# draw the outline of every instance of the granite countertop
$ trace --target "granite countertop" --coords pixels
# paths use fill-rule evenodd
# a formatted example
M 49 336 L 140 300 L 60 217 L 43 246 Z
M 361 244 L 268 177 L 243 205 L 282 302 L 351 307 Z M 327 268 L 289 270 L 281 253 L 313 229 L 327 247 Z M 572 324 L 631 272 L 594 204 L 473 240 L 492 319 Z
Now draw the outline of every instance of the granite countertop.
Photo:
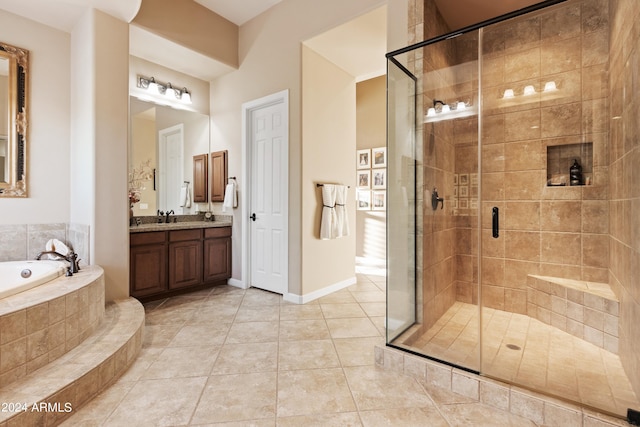
M 132 233 L 156 231 L 191 229 L 205 228 L 226 227 L 232 226 L 232 215 L 214 215 L 214 220 L 205 220 L 204 216 L 196 215 L 188 215 L 183 216 L 177 216 L 177 222 L 163 223 L 157 223 L 157 217 L 140 217 L 142 220 L 140 225 L 136 225 L 134 220 L 134 225 L 129 226 L 129 232 Z

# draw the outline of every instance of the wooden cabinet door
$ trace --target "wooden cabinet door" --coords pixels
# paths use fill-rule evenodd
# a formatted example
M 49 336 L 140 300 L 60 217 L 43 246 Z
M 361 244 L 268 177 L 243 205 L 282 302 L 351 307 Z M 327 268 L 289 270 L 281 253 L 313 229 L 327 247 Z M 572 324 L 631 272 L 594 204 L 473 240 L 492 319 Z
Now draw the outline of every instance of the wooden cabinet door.
M 223 280 L 231 277 L 231 237 L 222 237 L 220 238 L 204 239 L 204 281 L 207 282 Z
M 203 203 L 207 202 L 208 176 L 208 155 L 206 154 L 193 156 L 193 201 L 196 203 Z
M 191 241 L 182 241 L 169 244 L 169 289 L 175 289 L 188 286 L 199 285 L 202 281 L 202 240 Z
M 140 297 L 154 294 L 162 292 L 167 289 L 167 268 L 166 264 L 167 254 L 166 244 L 154 244 L 135 246 L 130 246 L 130 294 L 135 297 Z
M 227 165 L 227 150 L 214 152 L 211 153 L 211 202 L 224 202 L 224 193 L 228 178 Z

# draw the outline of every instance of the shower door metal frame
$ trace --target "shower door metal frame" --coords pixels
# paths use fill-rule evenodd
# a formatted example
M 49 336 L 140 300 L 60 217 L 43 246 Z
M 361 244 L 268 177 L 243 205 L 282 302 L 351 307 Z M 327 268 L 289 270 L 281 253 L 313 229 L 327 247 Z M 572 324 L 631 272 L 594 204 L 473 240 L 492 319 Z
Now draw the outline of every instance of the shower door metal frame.
M 445 40 L 454 38 L 467 33 L 475 31 L 479 31 L 478 51 L 479 55 L 478 62 L 479 72 L 482 65 L 482 29 L 488 26 L 566 2 L 568 0 L 546 0 L 539 3 L 493 18 L 423 41 L 389 52 L 385 55 L 387 59 L 387 73 L 388 71 L 388 62 L 391 61 L 413 79 L 417 82 L 417 77 L 404 67 L 395 57 Z M 480 260 L 482 247 L 481 239 L 482 227 L 482 216 L 479 202 L 478 229 L 478 248 L 479 252 L 478 269 L 478 285 L 479 333 L 480 352 L 479 357 L 479 367 L 482 367 L 482 331 L 481 276 L 481 264 Z M 428 359 L 469 372 L 480 375 L 480 371 L 475 370 L 425 354 L 396 345 L 389 342 L 387 332 L 386 341 L 386 346 L 398 349 Z M 481 133 L 478 133 L 478 171 L 481 172 L 481 159 L 482 155 L 481 148 Z M 479 96 L 479 109 L 478 132 L 482 131 L 481 110 L 482 97 Z M 417 130 L 417 104 L 414 108 L 415 129 Z M 414 272 L 414 288 L 417 288 L 417 267 Z M 479 179 L 478 189 L 479 195 L 483 184 Z M 414 307 L 414 319 L 417 319 L 417 307 Z M 479 79 L 478 90 L 481 94 L 481 79 Z M 388 237 L 387 235 L 387 259 L 389 258 Z M 415 226 L 414 235 L 417 241 L 417 226 Z M 387 296 L 389 289 L 389 280 L 387 275 Z M 387 313 L 388 315 L 389 301 L 387 297 Z M 417 94 L 414 98 L 414 103 L 417 103 Z M 417 210 L 414 210 L 413 214 L 417 216 Z M 414 257 L 417 257 L 417 252 L 414 252 Z M 414 193 L 418 190 L 414 187 Z

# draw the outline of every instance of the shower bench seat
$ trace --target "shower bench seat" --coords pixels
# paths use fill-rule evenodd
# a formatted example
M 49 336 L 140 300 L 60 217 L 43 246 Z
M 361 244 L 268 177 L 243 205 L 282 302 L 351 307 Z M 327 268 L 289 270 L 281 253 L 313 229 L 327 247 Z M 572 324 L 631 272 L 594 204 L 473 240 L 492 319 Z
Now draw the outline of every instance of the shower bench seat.
M 528 275 L 527 282 L 527 315 L 549 325 L 553 326 L 615 354 L 618 354 L 618 327 L 619 301 L 608 284 L 537 275 Z

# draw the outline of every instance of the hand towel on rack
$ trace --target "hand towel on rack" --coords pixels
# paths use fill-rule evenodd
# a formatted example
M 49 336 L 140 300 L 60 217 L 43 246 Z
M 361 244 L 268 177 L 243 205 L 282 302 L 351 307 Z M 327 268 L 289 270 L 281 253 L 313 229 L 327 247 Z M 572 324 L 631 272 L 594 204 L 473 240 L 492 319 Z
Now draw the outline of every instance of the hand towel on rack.
M 336 215 L 336 237 L 344 237 L 349 235 L 349 225 L 347 212 L 346 208 L 348 186 L 342 185 L 337 185 L 336 188 L 335 209 Z
M 182 207 L 190 207 L 191 205 L 191 200 L 189 188 L 189 183 L 185 182 L 184 182 L 182 186 L 180 191 L 179 202 L 179 206 Z
M 336 198 L 336 186 L 332 184 L 324 184 L 322 187 L 322 199 L 323 203 L 320 234 L 320 238 L 324 240 L 333 239 L 337 237 L 337 218 L 335 206 Z
M 223 205 L 223 212 L 226 212 L 232 208 L 237 207 L 237 192 L 235 182 L 236 181 L 232 181 L 226 185 L 225 190 Z

